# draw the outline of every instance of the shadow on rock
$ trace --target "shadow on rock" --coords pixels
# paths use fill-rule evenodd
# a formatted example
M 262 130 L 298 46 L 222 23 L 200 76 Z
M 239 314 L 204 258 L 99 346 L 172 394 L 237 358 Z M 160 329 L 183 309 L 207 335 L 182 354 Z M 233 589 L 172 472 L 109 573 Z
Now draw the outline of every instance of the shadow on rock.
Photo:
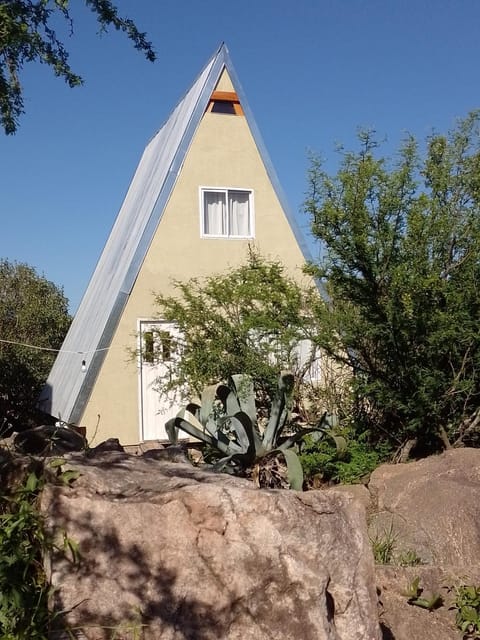
M 225 475 L 206 472 L 185 464 L 113 451 L 91 459 L 73 456 L 68 467 L 80 474 L 71 487 L 48 485 L 41 501 L 50 528 L 55 532 L 60 550 L 51 556 L 48 572 L 54 591 L 53 605 L 57 615 L 54 640 L 73 638 L 92 640 L 239 640 L 291 640 L 347 640 L 361 636 L 379 640 L 381 636 L 378 624 L 373 565 L 363 510 L 339 492 L 258 491 L 250 482 Z M 68 541 L 78 546 L 81 561 L 74 563 Z

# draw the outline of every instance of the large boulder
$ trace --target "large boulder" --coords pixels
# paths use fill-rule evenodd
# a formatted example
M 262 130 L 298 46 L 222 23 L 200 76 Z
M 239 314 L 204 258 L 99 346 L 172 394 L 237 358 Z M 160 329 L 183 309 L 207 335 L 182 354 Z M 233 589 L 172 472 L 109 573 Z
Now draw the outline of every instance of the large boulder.
M 382 465 L 372 473 L 368 487 L 375 503 L 375 514 L 370 521 L 371 536 L 375 539 L 388 534 L 394 539 L 398 553 L 414 551 L 422 561 L 429 564 L 467 566 L 478 563 L 480 556 L 480 449 L 450 449 L 443 454 L 415 462 L 392 465 Z
M 64 612 L 60 625 L 69 625 L 75 637 L 97 640 L 113 637 L 173 640 L 265 640 L 273 638 L 277 640 L 378 640 L 382 637 L 378 624 L 374 569 L 363 507 L 347 494 L 320 491 L 306 492 L 256 490 L 250 482 L 197 469 L 185 464 L 113 452 L 89 459 L 72 457 L 71 466 L 82 474 L 71 487 L 47 486 L 41 504 L 60 543 L 65 535 L 79 545 L 81 560 L 75 565 L 60 551 L 52 556 L 49 570 L 55 593 L 55 608 Z M 71 637 L 59 632 L 55 638 Z
M 388 545 L 390 566 L 376 566 L 377 585 L 381 604 L 380 611 L 385 640 L 392 638 L 396 640 L 449 640 L 461 638 L 462 634 L 455 627 L 455 613 L 450 607 L 453 601 L 455 585 L 480 585 L 480 449 L 451 449 L 440 455 L 414 462 L 394 465 L 382 465 L 373 472 L 368 486 L 371 502 L 368 507 L 370 536 L 376 545 Z M 443 597 L 444 605 L 432 612 L 409 603 L 407 589 L 417 577 L 422 591 L 421 596 L 428 600 L 437 594 Z M 399 566 L 409 562 L 418 562 L 417 566 Z

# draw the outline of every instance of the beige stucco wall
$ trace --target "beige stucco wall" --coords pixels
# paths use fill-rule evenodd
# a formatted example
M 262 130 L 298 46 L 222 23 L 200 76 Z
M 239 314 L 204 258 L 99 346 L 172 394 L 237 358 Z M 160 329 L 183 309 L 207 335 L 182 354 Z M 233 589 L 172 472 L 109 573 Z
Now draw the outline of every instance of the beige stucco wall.
M 90 439 L 96 430 L 95 439 L 97 443 L 109 437 L 117 437 L 124 445 L 140 442 L 138 372 L 137 363 L 129 351 L 135 350 L 138 318 L 147 319 L 159 315 L 153 304 L 153 292 L 173 293 L 172 278 L 183 280 L 226 270 L 245 262 L 249 240 L 200 238 L 199 186 L 254 189 L 255 244 L 263 255 L 281 260 L 290 274 L 300 278 L 304 258 L 272 187 L 264 166 L 244 117 L 206 113 L 194 137 L 189 151 L 115 334 L 80 423 L 87 427 L 87 434 Z M 229 78 L 224 76 L 217 87 L 222 90 L 232 90 Z
M 221 75 L 219 79 L 215 88 L 216 90 L 223 91 L 234 91 L 234 88 L 230 78 L 227 72 L 225 70 Z

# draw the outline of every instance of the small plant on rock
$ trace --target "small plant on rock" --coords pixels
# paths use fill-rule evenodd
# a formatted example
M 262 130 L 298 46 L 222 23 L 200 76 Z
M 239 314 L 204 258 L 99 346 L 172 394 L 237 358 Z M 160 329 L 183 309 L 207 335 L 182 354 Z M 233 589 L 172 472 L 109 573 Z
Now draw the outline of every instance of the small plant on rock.
M 378 531 L 375 536 L 371 540 L 372 547 L 375 563 L 382 565 L 393 564 L 394 560 L 394 553 L 396 545 L 396 537 L 393 531 L 393 526 L 391 525 L 388 530 L 386 528 L 381 535 Z
M 422 559 L 418 555 L 415 550 L 409 549 L 399 554 L 397 561 L 400 566 L 417 566 L 423 564 Z
M 465 639 L 473 639 L 478 640 L 480 637 L 480 586 L 468 585 L 449 587 L 449 591 L 454 593 L 455 597 L 450 609 L 456 610 L 455 621 L 457 626 L 462 632 Z
M 291 419 L 291 411 L 294 382 L 293 374 L 284 372 L 279 376 L 277 393 L 272 403 L 269 417 L 264 420 L 257 418 L 253 381 L 249 376 L 240 374 L 231 376 L 227 384 L 210 385 L 203 390 L 200 404 L 191 402 L 165 425 L 171 443 L 176 443 L 179 429 L 204 442 L 217 453 L 219 458 L 214 466 L 217 470 L 223 469 L 246 474 L 250 473 L 260 486 L 284 486 L 278 459 L 283 458 L 287 467 L 287 485 L 296 490 L 301 490 L 303 485 L 303 471 L 298 457 L 293 447 L 309 434 L 318 438 L 330 436 L 340 449 L 346 445 L 343 438 L 335 436 L 332 429 L 332 419 L 325 412 L 317 424 L 298 427 Z
M 432 611 L 442 606 L 443 604 L 443 599 L 440 594 L 434 593 L 428 598 L 423 595 L 423 589 L 420 585 L 420 577 L 416 576 L 413 580 L 407 587 L 404 594 L 407 598 L 408 604 Z
M 423 564 L 422 560 L 418 555 L 415 550 L 410 549 L 397 552 L 398 542 L 397 535 L 394 531 L 393 522 L 389 527 L 384 529 L 381 534 L 378 530 L 374 536 L 370 538 L 375 562 L 376 564 L 387 565 L 412 566 L 417 566 Z

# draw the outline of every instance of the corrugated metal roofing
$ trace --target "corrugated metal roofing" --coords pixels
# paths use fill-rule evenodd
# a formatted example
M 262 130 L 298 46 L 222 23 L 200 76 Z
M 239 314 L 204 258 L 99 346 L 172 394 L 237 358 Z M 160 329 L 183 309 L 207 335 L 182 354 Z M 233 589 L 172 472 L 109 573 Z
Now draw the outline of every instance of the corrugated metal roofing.
M 46 412 L 65 421 L 74 423 L 80 420 L 109 345 L 158 225 L 195 132 L 206 109 L 212 93 L 225 67 L 241 103 L 250 128 L 274 188 L 306 259 L 310 258 L 309 252 L 301 232 L 290 211 L 231 62 L 227 47 L 222 44 L 163 126 L 147 145 L 107 242 L 62 347 L 57 357 L 39 401 L 39 406 Z M 82 372 L 83 359 L 87 367 L 86 373 Z

